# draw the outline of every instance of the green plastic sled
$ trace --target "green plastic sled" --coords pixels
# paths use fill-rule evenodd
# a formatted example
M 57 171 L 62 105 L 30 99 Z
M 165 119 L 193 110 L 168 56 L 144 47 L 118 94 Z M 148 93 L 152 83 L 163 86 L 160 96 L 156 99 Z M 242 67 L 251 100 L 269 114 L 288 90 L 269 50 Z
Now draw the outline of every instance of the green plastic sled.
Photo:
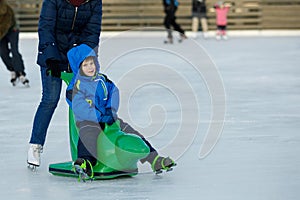
M 125 133 L 120 130 L 119 121 L 117 121 L 110 126 L 106 126 L 104 130 L 99 134 L 97 141 L 98 144 L 97 149 L 97 156 L 98 160 L 97 164 L 93 167 L 94 173 L 94 179 L 107 179 L 116 178 L 122 176 L 133 176 L 138 173 L 137 162 L 148 155 L 150 151 L 149 148 L 141 138 L 135 135 Z M 79 177 L 74 172 L 72 163 L 77 159 L 77 144 L 79 137 L 78 130 L 76 126 L 74 115 L 71 108 L 69 108 L 69 128 L 70 144 L 72 161 L 65 162 L 52 164 L 49 165 L 49 172 L 55 175 L 62 176 L 75 177 Z M 67 86 L 74 75 L 71 73 L 62 73 L 61 78 L 66 82 Z

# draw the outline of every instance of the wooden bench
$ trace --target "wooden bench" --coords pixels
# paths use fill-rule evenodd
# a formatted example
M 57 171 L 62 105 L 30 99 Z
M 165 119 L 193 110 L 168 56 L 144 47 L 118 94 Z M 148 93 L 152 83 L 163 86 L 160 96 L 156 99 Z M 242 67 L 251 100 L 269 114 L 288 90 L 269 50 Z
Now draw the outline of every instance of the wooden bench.
M 262 20 L 262 28 L 265 29 L 286 29 L 284 28 L 293 29 L 299 29 L 300 27 L 300 0 L 277 1 L 275 0 L 264 0 L 261 8 L 264 16 Z
M 40 13 L 41 4 L 42 0 L 7 0 L 7 2 L 11 5 L 14 10 L 16 18 L 20 26 L 20 31 L 27 32 L 36 32 Z
M 125 30 L 137 28 L 148 27 L 158 27 L 163 28 L 163 22 L 165 14 L 164 14 L 162 2 L 161 0 L 148 0 L 144 1 L 140 0 L 103 0 L 103 23 L 102 30 Z M 179 8 L 177 14 L 178 21 L 184 29 L 190 29 L 191 23 L 191 0 L 181 0 Z
M 224 2 L 232 5 L 228 15 L 228 30 L 238 30 L 285 29 L 300 29 L 300 0 L 229 0 Z M 163 29 L 163 21 L 165 15 L 163 9 L 162 0 L 102 0 L 103 4 L 103 10 L 102 31 L 121 31 L 138 28 L 147 27 L 157 27 Z M 42 0 L 6 0 L 11 4 L 15 11 L 17 20 L 19 21 L 21 31 L 28 32 L 36 32 L 38 23 Z M 187 31 L 191 31 L 191 12 L 192 0 L 179 0 L 180 4 L 176 14 L 178 23 Z M 216 30 L 215 19 L 215 12 L 211 9 L 218 0 L 206 0 L 208 11 L 208 24 L 209 30 Z

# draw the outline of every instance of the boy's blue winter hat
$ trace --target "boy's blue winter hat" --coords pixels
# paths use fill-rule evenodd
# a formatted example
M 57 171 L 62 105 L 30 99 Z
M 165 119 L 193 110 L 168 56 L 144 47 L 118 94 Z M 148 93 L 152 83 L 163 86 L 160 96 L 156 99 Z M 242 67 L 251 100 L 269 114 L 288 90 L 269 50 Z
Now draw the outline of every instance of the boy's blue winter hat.
M 69 62 L 69 63 L 74 74 L 74 75 L 78 73 L 79 68 L 81 64 L 86 58 L 90 56 L 95 57 L 96 57 L 96 53 L 95 52 L 92 48 L 85 44 L 81 44 L 81 45 L 73 47 L 73 48 L 68 51 L 67 55 Z

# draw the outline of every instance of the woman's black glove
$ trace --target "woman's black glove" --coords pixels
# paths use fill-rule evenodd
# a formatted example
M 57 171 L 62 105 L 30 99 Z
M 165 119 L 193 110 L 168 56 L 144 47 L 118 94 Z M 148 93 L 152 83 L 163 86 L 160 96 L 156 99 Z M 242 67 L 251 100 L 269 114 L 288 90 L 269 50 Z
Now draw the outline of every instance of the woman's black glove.
M 54 60 L 48 59 L 46 62 L 48 68 L 47 71 L 47 75 L 50 75 L 54 77 L 60 78 L 61 74 L 61 72 L 59 66 L 59 62 L 58 60 Z

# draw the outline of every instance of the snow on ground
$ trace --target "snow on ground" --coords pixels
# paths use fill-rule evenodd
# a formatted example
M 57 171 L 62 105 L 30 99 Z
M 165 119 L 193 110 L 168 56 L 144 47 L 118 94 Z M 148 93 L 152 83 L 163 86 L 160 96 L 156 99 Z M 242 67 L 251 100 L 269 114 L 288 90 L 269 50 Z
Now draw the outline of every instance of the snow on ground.
M 264 36 L 233 36 L 227 41 L 217 41 L 213 38 L 205 39 L 200 37 L 172 45 L 164 45 L 162 41 L 165 34 L 157 32 L 154 36 L 141 34 L 134 37 L 128 37 L 129 33 L 124 33 L 111 38 L 103 36 L 100 51 L 102 69 L 117 83 L 121 91 L 121 101 L 120 116 L 128 121 L 145 135 L 162 154 L 174 157 L 178 165 L 172 172 L 159 175 L 152 174 L 148 165 L 139 165 L 141 174 L 131 178 L 97 181 L 90 183 L 78 183 L 76 179 L 53 176 L 48 171 L 48 164 L 70 160 L 68 136 L 67 106 L 64 99 L 64 92 L 49 129 L 47 139 L 42 156 L 42 166 L 34 173 L 27 169 L 26 156 L 33 118 L 41 96 L 41 86 L 38 66 L 35 62 L 37 53 L 37 39 L 33 37 L 23 37 L 20 41 L 20 49 L 23 55 L 31 88 L 25 88 L 19 84 L 13 88 L 9 82 L 10 74 L 0 61 L 0 142 L 1 170 L 0 189 L 1 199 L 71 199 L 120 199 L 124 200 L 161 199 L 253 200 L 298 199 L 300 194 L 300 138 L 299 134 L 300 122 L 300 38 L 295 36 L 268 37 Z

